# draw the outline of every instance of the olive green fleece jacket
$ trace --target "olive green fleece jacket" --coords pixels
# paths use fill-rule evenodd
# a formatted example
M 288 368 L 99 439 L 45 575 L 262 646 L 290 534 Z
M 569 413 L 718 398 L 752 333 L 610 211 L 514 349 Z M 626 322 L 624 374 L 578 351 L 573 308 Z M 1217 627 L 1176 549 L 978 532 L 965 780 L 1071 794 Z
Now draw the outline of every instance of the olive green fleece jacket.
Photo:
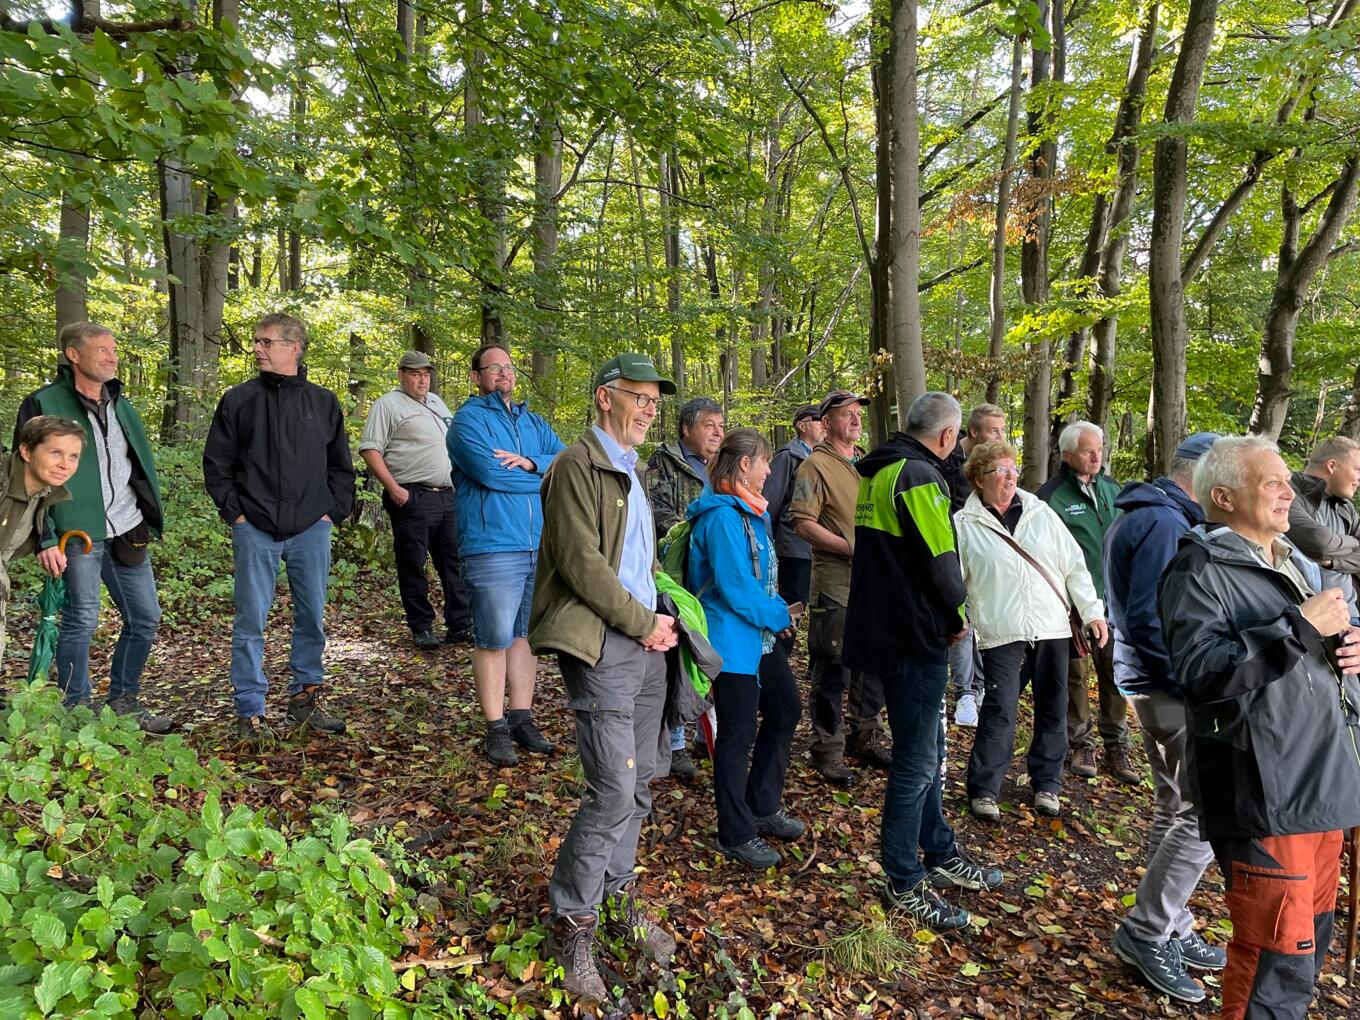
M 570 654 L 592 667 L 599 661 L 606 626 L 638 641 L 653 633 L 657 616 L 623 588 L 618 576 L 626 528 L 629 487 L 636 480 L 613 465 L 592 431 L 557 455 L 544 478 L 541 488 L 543 522 L 529 625 L 529 640 L 534 654 L 553 652 Z

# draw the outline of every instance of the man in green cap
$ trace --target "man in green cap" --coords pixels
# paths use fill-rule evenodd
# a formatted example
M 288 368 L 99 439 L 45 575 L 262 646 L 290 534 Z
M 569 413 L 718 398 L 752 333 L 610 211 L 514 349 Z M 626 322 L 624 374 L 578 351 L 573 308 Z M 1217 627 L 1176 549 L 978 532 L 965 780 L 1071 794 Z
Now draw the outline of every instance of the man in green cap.
M 551 930 L 547 949 L 563 969 L 565 989 L 579 998 L 604 1003 L 608 994 L 595 956 L 594 935 L 603 913 L 603 929 L 663 963 L 675 953 L 675 939 L 645 915 L 634 891 L 636 849 L 641 826 L 650 809 L 649 785 L 658 755 L 666 691 L 665 651 L 677 643 L 674 618 L 657 612 L 655 531 L 643 485 L 636 475 L 637 452 L 658 412 L 660 394 L 674 394 L 675 384 L 659 375 L 649 357 L 631 353 L 612 358 L 597 371 L 594 382 L 595 426 L 555 458 L 542 483 L 543 525 L 528 636 L 535 654 L 556 653 L 576 723 L 576 737 L 587 789 L 559 853 L 549 887 Z

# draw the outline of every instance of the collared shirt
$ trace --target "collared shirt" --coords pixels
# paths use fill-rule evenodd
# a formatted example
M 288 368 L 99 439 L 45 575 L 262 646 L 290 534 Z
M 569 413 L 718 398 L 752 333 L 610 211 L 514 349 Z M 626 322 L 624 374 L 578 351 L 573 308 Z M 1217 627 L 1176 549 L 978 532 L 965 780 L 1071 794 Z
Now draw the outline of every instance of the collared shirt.
M 1273 543 L 1269 556 L 1264 546 L 1244 536 L 1240 536 L 1260 561 L 1269 567 L 1283 574 L 1291 580 L 1303 594 L 1305 598 L 1315 594 L 1313 586 L 1304 576 L 1291 559 L 1291 547 L 1283 542 L 1277 540 Z
M 687 464 L 707 486 L 709 479 L 706 463 L 700 456 L 689 449 L 682 441 L 679 446 Z
M 651 512 L 643 486 L 635 473 L 638 457 L 635 448 L 625 451 L 614 438 L 596 425 L 593 430 L 613 466 L 626 474 L 630 484 L 624 541 L 618 574 L 621 585 L 645 607 L 654 611 L 656 607 L 657 593 L 653 569 L 655 561 L 655 537 Z
M 1018 489 L 1013 496 L 1012 500 L 1004 511 L 999 511 L 993 506 L 989 504 L 984 504 L 987 510 L 1013 535 L 1023 513 L 1023 506 Z
M 134 471 L 127 437 L 117 415 L 114 398 L 104 384 L 98 400 L 93 400 L 76 390 L 76 397 L 93 425 L 94 449 L 85 451 L 85 455 L 94 459 L 98 467 L 107 535 L 110 539 L 129 533 L 143 523 L 144 518 L 131 483 Z
M 801 449 L 803 455 L 803 459 L 810 455 L 812 447 L 799 437 L 791 441 Z
M 24 463 L 17 451 L 12 456 L 11 474 L 6 497 L 0 505 L 0 564 L 11 560 L 17 552 L 33 535 L 37 512 L 42 500 L 51 490 L 47 485 L 31 496 L 27 491 Z
M 372 404 L 359 450 L 377 450 L 397 484 L 446 488 L 451 486 L 451 465 L 446 444 L 446 435 L 453 416 L 440 397 L 430 392 L 422 402 L 398 388 L 382 396 Z

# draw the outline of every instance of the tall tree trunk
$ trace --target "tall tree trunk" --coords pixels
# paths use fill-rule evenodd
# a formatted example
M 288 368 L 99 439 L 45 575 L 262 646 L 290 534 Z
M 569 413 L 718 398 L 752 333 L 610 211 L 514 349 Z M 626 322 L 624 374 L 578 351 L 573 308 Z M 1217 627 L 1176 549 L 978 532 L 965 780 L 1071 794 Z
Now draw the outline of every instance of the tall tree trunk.
M 464 124 L 467 137 L 474 148 L 480 147 L 482 170 L 477 184 L 479 209 L 489 228 L 489 263 L 483 266 L 480 306 L 481 316 L 481 338 L 483 343 L 505 343 L 500 301 L 507 256 L 504 183 L 499 165 L 490 155 L 481 94 L 482 70 L 487 55 L 480 47 L 474 47 L 467 56 L 467 68 L 464 87 Z M 480 18 L 485 14 L 484 0 L 471 0 L 469 17 Z
M 195 187 L 194 168 L 169 154 L 157 162 L 167 269 L 169 276 L 169 359 L 167 375 L 167 399 L 162 421 L 162 439 L 173 444 L 195 438 L 204 431 L 216 389 L 232 228 L 235 218 L 235 202 L 220 200 L 214 192 L 200 198 Z M 214 27 L 236 26 L 239 14 L 238 0 L 214 0 Z M 215 226 L 210 240 L 200 241 L 199 237 L 185 230 L 186 222 L 201 215 Z M 175 74 L 191 83 L 195 77 L 192 60 L 186 57 Z M 185 16 L 192 18 L 196 9 L 193 3 L 185 4 Z
M 1148 0 L 1131 56 L 1129 72 L 1107 151 L 1115 155 L 1117 172 L 1114 194 L 1111 200 L 1097 275 L 1098 296 L 1109 302 L 1122 292 L 1122 269 L 1130 221 L 1136 196 L 1141 147 L 1138 138 L 1150 70 L 1155 52 L 1159 6 L 1158 0 Z M 1106 430 L 1112 402 L 1116 352 L 1117 314 L 1110 311 L 1093 325 L 1094 344 L 1088 384 L 1087 419 Z
M 910 403 L 927 389 L 921 330 L 919 285 L 920 229 L 921 220 L 919 201 L 920 126 L 917 93 L 917 0 L 892 0 L 894 49 L 893 66 L 892 165 L 893 187 L 891 287 L 892 299 L 893 358 L 899 427 L 904 420 Z
M 59 221 L 59 243 L 64 262 L 79 254 L 80 267 L 67 266 L 59 277 L 55 294 L 55 338 L 66 325 L 88 320 L 87 299 L 87 279 L 84 264 L 89 245 L 90 209 L 88 198 L 75 195 L 70 188 L 63 190 Z M 88 17 L 100 17 L 100 0 L 74 0 L 71 6 L 72 24 L 78 24 Z M 58 359 L 64 361 L 64 353 L 58 350 Z M 77 165 L 84 165 L 84 160 L 76 157 Z
M 1153 351 L 1153 398 L 1149 412 L 1149 443 L 1147 469 L 1149 476 L 1164 475 L 1187 426 L 1185 367 L 1188 333 L 1181 276 L 1181 254 L 1187 186 L 1188 143 L 1185 129 L 1194 118 L 1202 77 L 1213 39 L 1218 0 L 1190 0 L 1188 17 L 1167 97 L 1163 121 L 1169 129 L 1158 140 L 1154 151 L 1153 212 L 1149 259 L 1150 322 Z
M 1324 265 L 1344 230 L 1360 196 L 1360 153 L 1353 154 L 1334 184 L 1330 200 L 1314 233 L 1302 249 L 1298 249 L 1298 229 L 1302 215 L 1286 183 L 1282 193 L 1282 217 L 1285 225 L 1276 279 L 1263 333 L 1256 394 L 1249 426 L 1250 432 L 1278 440 L 1290 403 L 1294 337 L 1310 283 Z
M 1351 393 L 1345 405 L 1343 405 L 1339 434 L 1360 442 L 1360 365 L 1356 366 Z
M 1054 101 L 1044 88 L 1054 77 L 1050 52 L 1031 42 L 1031 93 L 1027 116 L 1029 137 L 1040 140 L 1031 147 L 1026 160 L 1027 181 L 1024 214 L 1026 230 L 1021 250 L 1021 280 L 1023 301 L 1034 310 L 1049 301 L 1048 245 L 1052 207 L 1051 184 L 1057 157 L 1056 141 L 1048 136 Z M 1026 342 L 1027 369 L 1024 390 L 1023 473 L 1021 486 L 1033 490 L 1046 480 L 1048 472 L 1048 431 L 1052 375 L 1051 340 L 1045 336 Z M 1058 24 L 1062 18 L 1061 0 L 1041 0 L 1039 7 L 1040 18 Z M 1060 33 L 1053 31 L 1055 47 Z
M 666 273 L 668 323 L 672 378 L 681 394 L 686 392 L 686 370 L 682 331 L 679 319 L 681 292 L 680 263 L 680 232 L 679 219 L 674 200 L 679 193 L 679 180 L 676 151 L 672 150 L 662 152 L 659 163 L 660 200 Z
M 299 179 L 305 178 L 306 166 L 301 157 L 306 142 L 305 130 L 308 114 L 308 102 L 305 83 L 300 75 L 293 80 L 290 101 L 290 111 L 292 122 L 293 141 L 296 154 L 293 166 L 295 176 Z M 296 219 L 290 222 L 288 230 L 288 291 L 298 291 L 302 290 L 302 238 Z
M 1011 178 L 1014 166 L 1022 95 L 1024 33 L 1017 33 L 1013 41 L 1006 135 L 1001 169 L 997 190 L 989 296 L 990 325 L 989 355 L 993 366 L 988 379 L 986 395 L 987 402 L 996 404 L 1000 397 L 1000 360 L 1004 354 L 1005 322 L 1005 284 L 1007 233 L 1010 203 Z
M 542 118 L 537 127 L 538 145 L 535 152 L 535 205 L 532 225 L 535 320 L 535 332 L 532 357 L 533 386 L 545 414 L 552 414 L 557 402 L 557 380 L 558 326 L 561 316 L 557 255 L 559 242 L 559 193 L 562 183 L 562 163 L 563 141 L 560 125 L 554 116 Z
M 875 54 L 872 77 L 875 102 L 876 148 L 875 157 L 876 209 L 872 258 L 868 260 L 871 291 L 871 329 L 868 355 L 872 366 L 881 356 L 878 352 L 892 352 L 895 348 L 891 312 L 891 283 L 888 272 L 892 261 L 892 194 L 893 190 L 891 145 L 894 98 L 893 72 L 896 44 L 890 11 L 886 5 L 876 5 L 874 26 Z M 895 396 L 895 378 L 889 360 L 882 368 L 882 384 L 873 396 L 870 410 L 872 436 L 876 444 L 885 441 L 892 428 L 890 413 Z

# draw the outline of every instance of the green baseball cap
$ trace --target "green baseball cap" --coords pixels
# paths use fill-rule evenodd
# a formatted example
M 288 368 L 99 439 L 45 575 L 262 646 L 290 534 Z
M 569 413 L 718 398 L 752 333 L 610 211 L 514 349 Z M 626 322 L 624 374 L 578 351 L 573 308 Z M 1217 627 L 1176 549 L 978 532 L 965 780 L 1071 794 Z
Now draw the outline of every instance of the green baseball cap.
M 658 373 L 651 358 L 643 354 L 629 352 L 617 356 L 605 362 L 597 371 L 594 381 L 594 389 L 618 379 L 639 382 L 656 382 L 661 393 L 673 396 L 677 391 L 675 384 Z

